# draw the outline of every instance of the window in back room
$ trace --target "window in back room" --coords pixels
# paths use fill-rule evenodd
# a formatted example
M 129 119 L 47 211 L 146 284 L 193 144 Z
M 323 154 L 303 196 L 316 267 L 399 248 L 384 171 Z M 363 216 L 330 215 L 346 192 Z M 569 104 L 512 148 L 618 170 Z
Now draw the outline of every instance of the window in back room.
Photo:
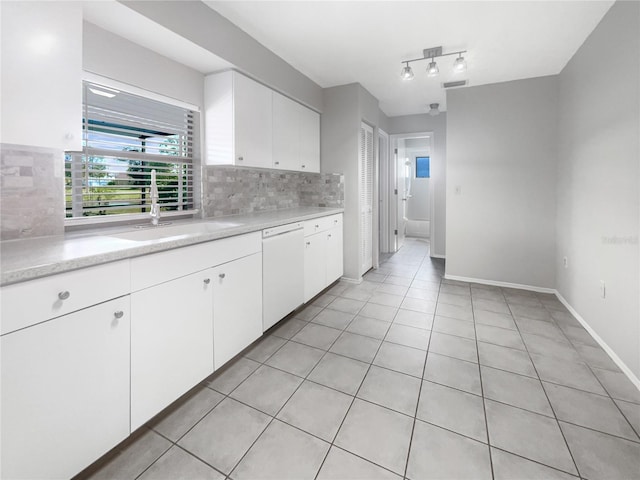
M 198 141 L 198 112 L 179 106 L 85 81 L 83 85 L 83 150 L 78 152 L 65 152 L 65 198 L 67 218 L 82 218 L 109 215 L 119 215 L 113 220 L 126 219 L 124 216 L 149 212 L 151 206 L 150 187 L 151 171 L 156 169 L 160 209 L 165 212 L 173 211 L 186 213 L 194 208 L 193 183 L 194 146 Z
M 416 159 L 416 168 L 415 170 L 416 174 L 416 178 L 430 178 L 430 156 L 417 156 Z

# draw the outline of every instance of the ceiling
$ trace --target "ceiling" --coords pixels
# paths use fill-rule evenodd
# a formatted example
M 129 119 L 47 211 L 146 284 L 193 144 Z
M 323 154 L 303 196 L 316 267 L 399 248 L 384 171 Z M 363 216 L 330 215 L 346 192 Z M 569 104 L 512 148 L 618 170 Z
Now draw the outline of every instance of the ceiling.
M 358 1 L 221 1 L 205 0 L 207 5 L 225 17 L 322 87 L 328 87 L 358 82 L 380 101 L 380 108 L 389 116 L 425 113 L 430 103 L 440 103 L 440 110 L 446 110 L 446 96 L 441 82 L 466 78 L 472 86 L 549 75 L 558 74 L 592 31 L 614 1 Z M 440 75 L 435 78 L 426 78 L 426 61 L 411 64 L 416 77 L 408 82 L 400 80 L 401 60 L 422 57 L 422 49 L 442 45 L 444 52 L 466 50 L 467 73 L 455 75 L 449 71 L 455 57 L 439 58 Z
M 170 30 L 114 0 L 83 0 L 83 19 L 130 41 L 203 73 L 208 73 L 234 67 L 230 63 Z

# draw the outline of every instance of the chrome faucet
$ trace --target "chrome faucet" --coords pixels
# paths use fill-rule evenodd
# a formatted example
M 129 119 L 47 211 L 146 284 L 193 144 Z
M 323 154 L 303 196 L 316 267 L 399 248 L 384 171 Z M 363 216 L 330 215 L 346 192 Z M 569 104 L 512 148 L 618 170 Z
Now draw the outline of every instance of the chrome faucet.
M 151 183 L 150 187 L 151 203 L 151 208 L 150 212 L 151 220 L 151 224 L 154 226 L 158 226 L 160 219 L 160 208 L 158 203 L 159 197 L 156 178 L 156 170 L 152 168 L 151 173 Z

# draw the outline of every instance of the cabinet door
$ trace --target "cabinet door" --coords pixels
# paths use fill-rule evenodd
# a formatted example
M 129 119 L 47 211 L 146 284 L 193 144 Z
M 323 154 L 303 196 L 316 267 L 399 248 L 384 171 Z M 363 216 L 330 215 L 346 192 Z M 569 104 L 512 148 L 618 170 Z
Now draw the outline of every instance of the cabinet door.
M 212 279 L 214 294 L 214 361 L 215 369 L 219 368 L 259 337 L 262 333 L 262 253 L 257 253 L 252 255 L 215 267 L 212 274 Z
M 234 73 L 234 89 L 233 93 L 234 103 L 235 149 L 235 164 L 239 166 L 246 166 L 272 168 L 272 93 L 270 89 L 242 75 Z
M 316 172 L 320 172 L 320 118 L 319 114 L 305 107 L 301 107 L 299 118 L 300 132 L 300 148 L 299 169 L 303 171 Z
M 208 269 L 131 294 L 132 321 L 131 326 L 131 420 L 132 430 L 136 429 L 207 376 L 213 372 L 213 285 L 212 270 Z
M 129 435 L 129 372 L 130 320 L 129 295 L 3 336 L 1 340 L 2 376 L 2 436 L 1 440 L 2 478 L 71 478 Z
M 300 121 L 299 123 L 300 110 L 304 107 L 278 93 L 274 92 L 273 95 L 273 167 L 277 169 L 292 170 L 300 170 Z
M 58 150 L 80 150 L 82 146 L 82 14 L 82 4 L 78 2 L 2 2 L 2 40 L 1 51 L 2 61 L 1 116 L 4 120 L 0 134 L 3 143 L 43 147 Z
M 305 238 L 304 275 L 305 280 L 304 283 L 305 290 L 304 301 L 307 302 L 323 289 L 326 285 L 326 267 L 325 263 L 326 253 L 326 233 L 319 233 Z
M 343 233 L 342 226 L 330 229 L 326 234 L 327 238 L 326 253 L 326 280 L 327 286 L 343 275 Z

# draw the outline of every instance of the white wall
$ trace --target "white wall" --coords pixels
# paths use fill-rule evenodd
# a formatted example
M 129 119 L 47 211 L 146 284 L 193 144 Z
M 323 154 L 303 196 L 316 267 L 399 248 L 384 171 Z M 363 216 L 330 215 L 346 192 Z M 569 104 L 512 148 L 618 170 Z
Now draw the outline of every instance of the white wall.
M 113 79 L 173 98 L 202 107 L 204 92 L 204 75 L 197 71 L 176 62 L 85 21 L 83 25 L 83 69 L 90 72 Z
M 201 2 L 173 0 L 158 2 L 152 2 L 144 1 L 121 1 L 121 3 L 211 52 L 232 64 L 241 71 L 275 89 L 318 111 L 322 111 L 322 88 L 271 51 L 219 14 Z
M 558 77 L 552 76 L 447 91 L 447 204 L 446 275 L 457 276 L 550 288 L 555 287 L 556 168 Z
M 430 185 L 433 190 L 434 214 L 432 219 L 434 235 L 431 239 L 431 256 L 445 257 L 446 229 L 446 180 L 447 144 L 446 140 L 447 134 L 447 113 L 444 112 L 436 116 L 425 114 L 391 117 L 389 119 L 389 134 L 404 134 L 422 132 L 433 132 L 433 150 L 431 154 L 431 174 Z
M 639 250 L 638 241 L 640 206 L 639 191 L 640 29 L 640 3 L 617 1 L 560 74 L 558 182 L 557 253 L 557 290 L 631 370 L 636 376 L 640 378 L 640 319 Z M 606 282 L 606 299 L 600 298 L 600 280 Z M 564 256 L 568 256 L 568 268 L 562 268 L 561 261 Z

